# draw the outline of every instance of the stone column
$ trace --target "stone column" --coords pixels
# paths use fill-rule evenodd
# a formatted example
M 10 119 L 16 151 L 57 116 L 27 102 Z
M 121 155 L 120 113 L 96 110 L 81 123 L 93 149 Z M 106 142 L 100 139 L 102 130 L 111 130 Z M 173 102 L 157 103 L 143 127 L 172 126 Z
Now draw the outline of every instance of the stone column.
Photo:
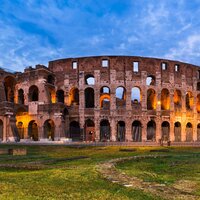
M 111 141 L 116 141 L 116 136 L 117 130 L 116 126 L 117 122 L 116 124 L 115 119 L 111 119 L 110 127 L 111 129 Z
M 142 141 L 146 141 L 147 139 L 147 123 L 145 120 L 142 124 Z
M 170 122 L 170 130 L 169 139 L 170 141 L 174 141 L 175 137 L 174 136 L 174 122 L 172 119 Z
M 3 118 L 3 141 L 5 142 L 7 139 L 7 118 L 5 115 Z
M 100 141 L 100 123 L 98 119 L 99 118 L 95 118 L 94 122 L 95 124 L 95 140 L 96 142 Z
M 158 143 L 161 138 L 162 133 L 161 124 L 161 120 L 156 120 L 156 143 L 157 141 Z
M 184 142 L 186 141 L 186 123 L 185 122 L 186 121 L 182 122 L 181 127 L 181 141 Z
M 44 139 L 44 126 L 42 125 L 43 126 L 39 126 L 38 129 L 38 140 L 43 139 Z
M 131 119 L 129 119 L 128 121 L 127 119 L 125 126 L 126 124 L 125 131 L 126 129 L 125 137 L 125 141 L 129 141 L 127 142 L 132 141 L 133 141 L 132 136 L 132 126 Z

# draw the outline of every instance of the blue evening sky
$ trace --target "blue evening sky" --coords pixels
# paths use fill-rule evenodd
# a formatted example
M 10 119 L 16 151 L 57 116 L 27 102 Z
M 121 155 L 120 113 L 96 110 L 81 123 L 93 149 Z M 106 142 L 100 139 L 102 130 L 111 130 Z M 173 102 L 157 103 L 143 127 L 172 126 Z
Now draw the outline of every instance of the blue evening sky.
M 133 55 L 153 57 L 161 57 L 188 62 L 195 64 L 200 65 L 200 0 L 98 0 L 0 0 L 0 67 L 21 71 L 26 67 L 37 64 L 43 64 L 47 65 L 48 61 L 61 58 L 98 55 Z

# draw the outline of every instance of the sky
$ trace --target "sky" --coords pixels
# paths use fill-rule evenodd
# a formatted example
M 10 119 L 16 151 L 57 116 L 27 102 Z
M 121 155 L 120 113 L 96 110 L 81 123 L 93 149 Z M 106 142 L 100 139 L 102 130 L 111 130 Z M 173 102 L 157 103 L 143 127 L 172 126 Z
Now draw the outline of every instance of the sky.
M 15 71 L 22 71 L 26 67 L 38 64 L 43 64 L 47 66 L 49 61 L 63 58 L 99 55 L 124 55 L 141 56 L 163 58 L 188 62 L 193 64 L 200 65 L 200 0 L 98 0 L 0 0 L 0 67 L 9 69 Z

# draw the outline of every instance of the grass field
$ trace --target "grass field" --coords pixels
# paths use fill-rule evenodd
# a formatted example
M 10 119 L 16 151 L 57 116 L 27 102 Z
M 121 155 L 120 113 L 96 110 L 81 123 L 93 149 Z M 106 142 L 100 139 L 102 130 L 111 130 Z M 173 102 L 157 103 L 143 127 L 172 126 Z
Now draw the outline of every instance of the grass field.
M 172 147 L 168 148 L 166 152 L 159 152 L 167 148 L 157 148 L 157 151 L 151 152 L 155 147 L 136 148 L 136 151 L 121 151 L 123 147 L 78 147 L 56 146 L 26 146 L 28 152 L 28 156 L 20 156 L 0 155 L 0 200 L 16 199 L 57 199 L 116 199 L 120 199 L 154 200 L 163 198 L 144 191 L 140 189 L 128 188 L 105 179 L 97 170 L 97 164 L 117 158 L 127 157 L 137 155 L 170 155 L 166 158 L 151 158 L 134 161 L 129 161 L 120 163 L 116 166 L 119 173 L 123 172 L 131 176 L 135 176 L 145 181 L 150 182 L 163 183 L 170 186 L 183 181 L 193 183 L 193 188 L 192 193 L 200 198 L 200 148 L 191 148 L 187 147 L 178 148 Z M 0 148 L 11 148 L 12 146 L 5 145 L 1 145 Z M 13 146 L 15 148 L 21 148 L 24 146 Z

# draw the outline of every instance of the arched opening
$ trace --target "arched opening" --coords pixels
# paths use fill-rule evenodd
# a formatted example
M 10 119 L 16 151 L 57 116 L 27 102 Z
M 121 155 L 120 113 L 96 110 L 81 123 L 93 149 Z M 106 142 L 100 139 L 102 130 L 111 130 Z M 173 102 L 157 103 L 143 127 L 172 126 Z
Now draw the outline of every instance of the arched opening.
M 197 141 L 200 141 L 200 122 L 197 126 Z
M 156 123 L 152 120 L 148 122 L 147 127 L 147 140 L 151 141 L 155 141 L 156 131 Z
M 100 90 L 100 108 L 102 108 L 106 110 L 109 110 L 110 108 L 110 88 L 105 86 L 103 86 Z
M 73 141 L 80 141 L 81 139 L 81 134 L 79 122 L 75 121 L 71 121 L 73 122 L 70 122 L 70 139 L 71 137 Z
M 179 122 L 175 122 L 174 127 L 174 141 L 177 142 L 181 142 L 181 123 Z
M 132 104 L 137 104 L 141 102 L 142 98 L 141 91 L 139 87 L 133 87 L 131 91 L 131 100 Z
M 155 76 L 151 75 L 150 75 L 148 76 L 147 76 L 146 80 L 146 84 L 147 86 L 151 85 L 155 85 L 156 84 L 156 80 Z
M 19 107 L 16 112 L 16 116 L 20 116 L 28 114 L 27 113 L 27 112 L 24 107 Z
M 57 90 L 56 94 L 57 102 L 62 103 L 64 103 L 64 91 L 62 90 Z
M 69 114 L 68 109 L 66 107 L 63 111 L 63 117 L 64 121 Z
M 162 89 L 161 94 L 161 110 L 169 110 L 170 106 L 170 97 L 169 90 L 167 89 Z
M 197 91 L 200 91 L 200 82 L 198 82 L 197 85 Z
M 110 108 L 110 98 L 109 98 L 106 96 L 105 96 L 101 98 L 100 101 L 100 107 L 104 109 L 105 110 L 109 110 Z
M 116 105 L 117 109 L 119 107 L 125 107 L 126 103 L 126 91 L 124 87 L 117 87 L 116 92 Z
M 49 103 L 56 103 L 56 92 L 54 87 L 48 87 L 49 97 Z
M 70 91 L 69 95 L 70 101 L 70 105 L 79 105 L 79 92 L 78 88 L 72 88 Z
M 170 134 L 169 136 L 170 130 L 170 126 L 169 122 L 165 121 L 162 123 L 162 140 L 165 141 L 169 141 L 170 137 L 169 139 Z
M 38 139 L 38 127 L 36 122 L 34 121 L 36 120 L 32 120 L 32 122 L 31 120 L 28 126 L 28 134 L 31 139 L 35 141 L 38 141 L 39 137 Z
M 50 120 L 46 120 L 44 123 L 44 138 L 50 139 L 50 140 L 54 141 L 54 135 L 55 129 L 55 125 L 53 121 L 54 120 L 48 119 Z
M 106 94 L 110 94 L 110 88 L 106 86 L 102 86 L 104 87 L 101 87 L 100 92 L 101 95 Z
M 0 120 L 0 141 L 3 141 L 3 122 L 4 121 Z
M 88 141 L 95 141 L 95 125 L 93 121 L 94 120 L 88 119 L 85 121 L 85 140 Z
M 19 89 L 18 92 L 18 104 L 24 104 L 24 93 L 23 89 Z
M 148 89 L 147 92 L 147 110 L 155 110 L 156 108 L 156 94 L 155 90 L 151 89 Z
M 24 129 L 23 122 L 18 122 L 17 125 L 18 132 L 20 139 L 24 139 Z
M 125 122 L 123 121 L 119 121 L 117 124 L 117 141 L 123 142 L 124 140 L 125 142 L 125 130 L 126 132 L 125 127 Z
M 133 141 L 137 142 L 141 142 L 142 140 L 142 126 L 141 122 L 136 120 L 136 122 L 135 120 L 132 124 L 132 137 Z
M 186 110 L 191 110 L 193 106 L 193 96 L 192 92 L 188 91 L 190 92 L 187 92 L 186 97 L 186 103 L 185 101 L 186 105 Z
M 95 85 L 95 79 L 93 75 L 89 74 L 85 76 L 85 84 L 88 85 Z
M 100 141 L 106 141 L 110 140 L 111 133 L 110 130 L 111 132 L 110 128 L 110 124 L 108 120 L 102 120 L 100 123 Z
M 191 122 L 187 123 L 186 128 L 186 141 L 188 142 L 192 142 L 193 140 L 193 128 L 191 123 L 189 123 Z
M 63 122 L 64 130 L 64 134 L 66 137 L 70 137 L 69 132 L 69 113 L 67 108 L 64 108 L 63 113 L 62 111 Z
M 38 101 L 39 99 L 39 91 L 37 86 L 33 85 L 29 88 L 29 99 L 30 103 L 32 101 Z
M 15 86 L 16 82 L 14 78 L 10 76 L 7 76 L 4 80 L 4 85 L 5 89 L 6 99 L 8 102 L 13 102 L 14 104 L 14 94 Z
M 48 75 L 47 78 L 47 83 L 54 85 L 55 81 L 55 79 L 52 75 Z
M 197 99 L 196 102 L 197 100 L 196 105 L 197 113 L 200 113 L 200 94 L 197 95 Z
M 181 91 L 176 89 L 174 92 L 174 106 L 175 110 L 181 110 L 182 104 L 182 96 Z
M 94 89 L 92 88 L 86 88 L 85 91 L 85 108 L 94 108 Z

